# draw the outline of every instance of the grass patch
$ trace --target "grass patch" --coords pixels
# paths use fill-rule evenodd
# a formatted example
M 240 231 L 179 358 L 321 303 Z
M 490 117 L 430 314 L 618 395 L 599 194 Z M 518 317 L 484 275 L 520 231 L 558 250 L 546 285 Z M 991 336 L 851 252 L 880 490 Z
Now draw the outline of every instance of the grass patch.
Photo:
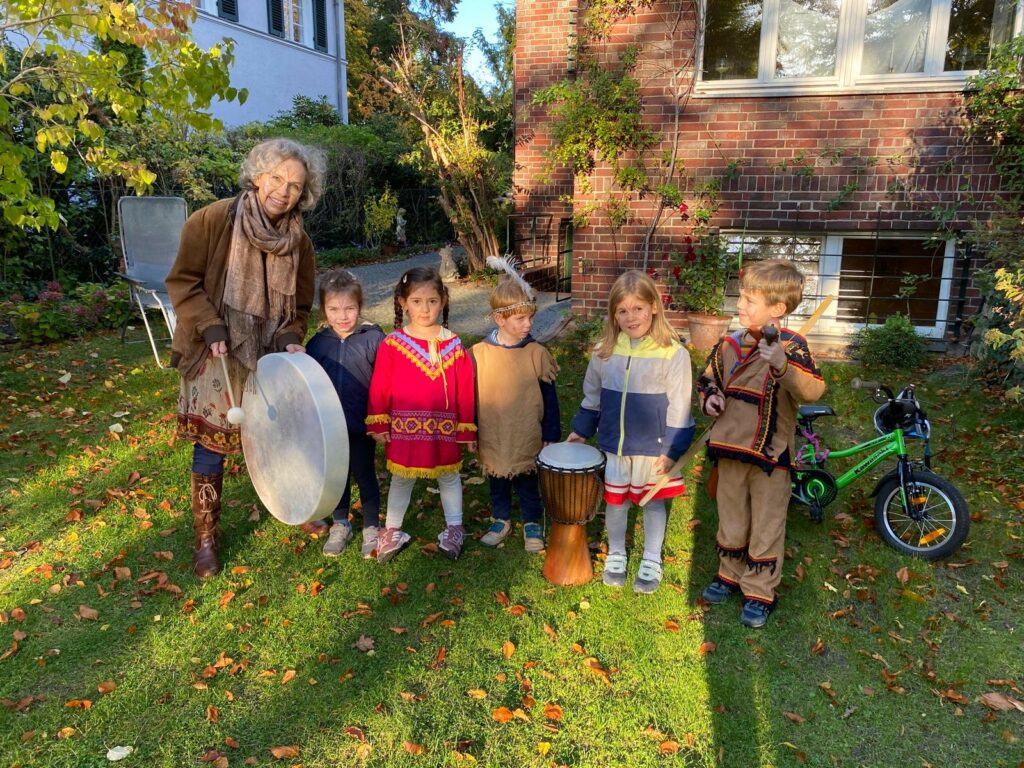
M 290 765 L 689 766 L 1018 765 L 1023 756 L 1024 712 L 989 712 L 978 697 L 994 690 L 1022 699 L 1022 511 L 1019 450 L 1024 418 L 981 397 L 969 370 L 951 366 L 916 377 L 935 428 L 936 470 L 958 483 L 975 514 L 969 544 L 949 562 L 933 564 L 902 558 L 873 534 L 869 478 L 842 494 L 819 526 L 791 509 L 781 607 L 763 632 L 743 630 L 735 603 L 705 613 L 696 598 L 716 570 L 714 509 L 700 484 L 701 465 L 688 470 L 694 493 L 674 503 L 666 546 L 666 581 L 653 597 L 608 590 L 597 581 L 580 588 L 554 588 L 541 577 L 542 559 L 524 554 L 519 527 L 500 550 L 489 550 L 471 541 L 457 563 L 432 555 L 429 547 L 443 523 L 437 497 L 420 481 L 407 521 L 416 544 L 386 567 L 358 559 L 358 545 L 337 560 L 323 559 L 318 542 L 264 514 L 239 464 L 225 482 L 223 575 L 201 583 L 190 574 L 191 528 L 187 478 L 190 450 L 172 437 L 178 373 L 155 368 L 146 345 L 121 346 L 115 337 L 98 336 L 70 345 L 0 353 L 0 488 L 0 751 L 7 766 L 101 766 L 110 746 L 133 746 L 128 766 L 241 765 Z M 828 401 L 840 415 L 821 430 L 838 442 L 866 438 L 874 405 L 846 386 L 852 376 L 879 377 L 855 366 L 827 366 Z M 574 345 L 553 348 L 562 368 L 559 386 L 566 425 L 578 404 L 586 356 Z M 467 523 L 478 536 L 487 528 L 486 485 L 466 485 Z M 600 518 L 590 526 L 591 542 L 601 541 Z M 362 637 L 373 641 L 372 653 L 355 647 Z

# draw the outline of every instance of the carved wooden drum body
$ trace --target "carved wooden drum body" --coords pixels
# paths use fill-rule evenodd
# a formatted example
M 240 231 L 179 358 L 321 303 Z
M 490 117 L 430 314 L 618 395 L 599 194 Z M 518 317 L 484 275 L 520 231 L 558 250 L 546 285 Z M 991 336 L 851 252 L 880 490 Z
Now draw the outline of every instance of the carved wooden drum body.
M 243 397 L 245 420 L 241 426 L 241 442 L 250 479 L 262 503 L 277 520 L 290 525 L 298 525 L 329 516 L 343 495 L 348 474 L 349 460 L 348 434 L 344 413 L 332 382 L 321 366 L 305 353 L 273 353 L 259 359 L 256 371 L 249 376 Z
M 541 491 L 547 512 L 552 522 L 543 573 L 548 581 L 561 585 L 575 585 L 587 583 L 593 574 L 588 545 L 586 525 L 595 515 L 603 494 L 604 454 L 594 447 L 580 443 L 557 443 L 545 447 L 538 456 L 537 462 Z

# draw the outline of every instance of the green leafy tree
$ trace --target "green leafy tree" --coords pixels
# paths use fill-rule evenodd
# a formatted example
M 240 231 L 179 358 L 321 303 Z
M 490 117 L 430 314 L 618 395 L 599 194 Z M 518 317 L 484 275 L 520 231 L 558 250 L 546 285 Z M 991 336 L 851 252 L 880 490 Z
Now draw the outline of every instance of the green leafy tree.
M 132 126 L 147 118 L 154 125 L 172 125 L 205 131 L 221 127 L 207 111 L 214 99 L 245 101 L 246 93 L 230 86 L 228 69 L 233 59 L 233 44 L 229 40 L 203 51 L 188 34 L 196 12 L 189 3 L 143 0 L 131 3 L 108 0 L 23 0 L 6 4 L 0 20 L 0 34 L 9 52 L 0 61 L 0 203 L 6 223 L 23 228 L 59 227 L 60 220 L 53 197 L 35 183 L 40 158 L 58 177 L 66 174 L 75 157 L 91 173 L 122 179 L 139 194 L 157 179 L 130 145 L 121 145 L 111 140 L 111 131 L 119 126 Z

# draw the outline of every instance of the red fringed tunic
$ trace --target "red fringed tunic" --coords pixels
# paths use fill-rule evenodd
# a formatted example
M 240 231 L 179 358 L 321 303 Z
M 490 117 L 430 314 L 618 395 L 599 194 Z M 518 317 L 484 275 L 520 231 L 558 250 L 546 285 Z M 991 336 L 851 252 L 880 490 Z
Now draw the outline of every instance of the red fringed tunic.
M 474 378 L 472 364 L 460 340 L 444 328 L 437 339 L 429 341 L 408 335 L 404 330 L 394 331 L 386 337 L 379 349 L 370 386 L 366 432 L 391 435 L 385 451 L 388 469 L 401 477 L 433 477 L 461 470 L 461 444 L 476 441 Z

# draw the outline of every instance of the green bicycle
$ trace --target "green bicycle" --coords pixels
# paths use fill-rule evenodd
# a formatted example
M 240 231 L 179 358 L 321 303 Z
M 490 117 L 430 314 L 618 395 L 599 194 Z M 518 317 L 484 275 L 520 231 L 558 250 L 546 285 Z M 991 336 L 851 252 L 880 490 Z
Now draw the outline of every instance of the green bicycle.
M 949 481 L 931 471 L 930 424 L 914 392 L 914 385 L 907 386 L 895 396 L 890 388 L 877 382 L 855 379 L 850 383 L 854 388 L 873 390 L 873 399 L 880 404 L 874 415 L 874 425 L 880 436 L 845 449 L 827 450 L 814 429 L 814 420 L 835 414 L 831 406 L 805 405 L 799 408 L 797 434 L 806 441 L 797 452 L 797 462 L 792 471 L 792 500 L 809 507 L 812 520 L 822 521 L 824 507 L 834 501 L 840 491 L 892 456 L 897 459 L 897 466 L 878 481 L 872 494 L 875 499 L 875 526 L 883 541 L 900 552 L 930 560 L 949 556 L 961 546 L 967 537 L 970 521 L 968 506 L 960 491 Z M 866 452 L 867 456 L 837 477 L 826 469 L 827 461 L 854 456 Z M 910 459 L 906 441 L 920 439 L 924 443 L 923 459 Z

